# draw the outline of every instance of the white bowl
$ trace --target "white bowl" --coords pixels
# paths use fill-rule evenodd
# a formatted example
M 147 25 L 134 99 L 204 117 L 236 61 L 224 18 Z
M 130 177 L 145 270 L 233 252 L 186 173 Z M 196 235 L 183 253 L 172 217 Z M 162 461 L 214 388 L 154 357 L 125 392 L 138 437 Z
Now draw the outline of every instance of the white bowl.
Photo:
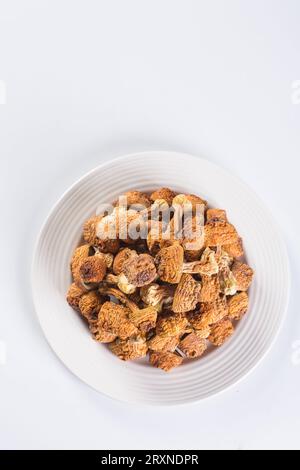
M 277 229 L 268 212 L 253 192 L 240 181 L 215 165 L 205 160 L 188 155 L 170 152 L 146 152 L 118 158 L 98 167 L 80 179 L 61 197 L 46 221 L 39 236 L 34 256 L 32 275 L 33 296 L 38 317 L 47 340 L 58 356 L 71 371 L 90 386 L 108 396 L 122 401 L 155 405 L 171 405 L 195 402 L 220 392 L 235 384 L 257 366 L 274 342 L 284 318 L 288 302 L 290 281 L 288 260 L 285 248 Z M 99 203 L 110 203 L 123 193 L 131 189 L 148 191 L 165 185 L 179 191 L 203 195 L 212 206 L 226 209 L 231 222 L 235 225 L 243 238 L 248 262 L 256 270 L 255 280 L 250 292 L 250 311 L 239 324 L 233 337 L 222 347 L 197 360 L 190 360 L 168 374 L 148 365 L 146 361 L 122 362 L 109 351 L 106 346 L 93 341 L 86 326 L 79 316 L 67 304 L 65 298 L 71 280 L 69 266 L 71 255 L 79 241 L 84 220 L 94 213 Z

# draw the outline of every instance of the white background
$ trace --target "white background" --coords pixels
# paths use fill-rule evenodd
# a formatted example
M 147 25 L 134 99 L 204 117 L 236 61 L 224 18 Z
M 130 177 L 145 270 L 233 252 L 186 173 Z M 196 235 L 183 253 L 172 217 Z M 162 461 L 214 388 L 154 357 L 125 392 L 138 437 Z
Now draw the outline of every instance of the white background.
M 1 246 L 0 381 L 0 448 L 76 448 L 114 449 L 142 448 L 205 449 L 300 448 L 300 314 L 297 293 L 299 286 L 299 213 L 300 105 L 292 101 L 292 83 L 300 78 L 300 2 L 296 0 L 72 0 L 0 0 L 0 79 L 6 83 L 7 103 L 0 105 L 0 159 Z M 223 166 L 242 178 L 261 196 L 280 224 L 289 250 L 292 273 L 292 296 L 286 323 L 274 348 L 260 367 L 241 384 L 222 395 L 193 406 L 165 409 L 153 409 L 129 406 L 111 401 L 85 386 L 64 367 L 49 348 L 37 323 L 31 299 L 29 274 L 33 245 L 41 224 L 55 201 L 74 180 L 106 159 L 130 152 L 151 149 L 175 150 L 201 155 Z

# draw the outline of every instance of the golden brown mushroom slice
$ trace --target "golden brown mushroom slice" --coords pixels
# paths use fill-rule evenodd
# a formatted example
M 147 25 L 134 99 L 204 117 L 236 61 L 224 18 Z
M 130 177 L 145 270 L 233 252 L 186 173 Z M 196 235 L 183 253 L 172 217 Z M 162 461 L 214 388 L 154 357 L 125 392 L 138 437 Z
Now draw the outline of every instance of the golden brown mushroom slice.
M 80 312 L 85 318 L 89 323 L 89 324 L 94 321 L 97 320 L 100 309 L 104 301 L 101 295 L 96 291 L 91 291 L 81 296 L 79 303 L 79 310 Z
M 157 334 L 151 338 L 148 342 L 148 346 L 150 350 L 158 352 L 174 352 L 180 341 L 180 336 L 171 336 L 159 335 Z
M 105 302 L 102 306 L 100 310 L 99 317 L 99 328 L 103 329 L 104 331 L 109 332 L 117 336 L 121 339 L 126 339 L 138 333 L 138 331 L 134 324 L 129 320 L 128 316 L 129 312 L 127 308 L 123 307 L 112 302 Z
M 118 252 L 120 247 L 120 243 L 118 239 L 112 234 L 108 233 L 108 236 L 104 236 L 104 230 L 103 234 L 99 236 L 99 227 L 105 224 L 105 220 L 109 220 L 109 216 L 98 215 L 100 216 L 94 216 L 87 220 L 84 225 L 83 230 L 83 236 L 85 241 L 89 244 L 97 248 L 101 252 L 106 253 L 110 253 L 114 254 Z
M 72 283 L 68 290 L 66 299 L 69 305 L 74 309 L 79 312 L 80 312 L 79 303 L 80 300 L 83 295 L 87 292 L 85 288 L 83 286 L 79 287 L 74 283 Z
M 80 266 L 79 270 L 80 278 L 83 283 L 100 283 L 105 276 L 107 268 L 106 262 L 104 257 L 95 255 L 96 256 L 91 256 L 85 259 Z
M 167 206 L 171 206 L 174 198 L 175 198 L 176 194 L 174 191 L 169 188 L 160 188 L 158 189 L 152 193 L 150 197 L 151 201 L 155 203 L 158 200 L 164 200 L 169 205 Z
M 133 360 L 141 358 L 147 355 L 148 348 L 146 340 L 143 336 L 138 334 L 125 340 L 117 339 L 109 345 L 110 350 L 120 359 L 124 361 Z
M 221 346 L 232 336 L 234 332 L 234 328 L 232 322 L 228 319 L 224 319 L 212 326 L 210 337 L 209 335 L 209 340 L 213 345 L 217 346 Z
M 113 271 L 115 275 L 120 275 L 122 272 L 123 266 L 125 262 L 134 257 L 138 254 L 135 250 L 128 248 L 124 248 L 115 256 L 113 264 Z
M 156 334 L 163 336 L 168 336 L 170 337 L 179 336 L 185 333 L 189 328 L 188 320 L 184 314 L 168 312 L 158 318 L 156 325 Z
M 162 281 L 167 282 L 173 284 L 178 284 L 180 280 L 182 273 L 182 269 L 184 261 L 184 251 L 181 245 L 177 244 L 171 245 L 173 246 L 163 248 L 160 250 L 155 259 L 155 262 L 157 266 L 157 271 L 159 276 Z
M 187 273 L 205 275 L 211 276 L 218 273 L 219 269 L 218 263 L 216 257 L 216 253 L 212 250 L 210 248 L 206 248 L 202 255 L 200 260 L 186 263 L 183 264 L 182 268 L 182 272 Z
M 199 302 L 200 298 L 201 286 L 200 282 L 198 282 L 189 274 L 183 274 L 175 292 L 172 308 L 174 312 L 180 313 L 188 312 L 194 310 Z
M 124 293 L 130 295 L 130 294 L 134 294 L 136 291 L 136 286 L 130 284 L 128 280 L 125 275 L 121 273 L 121 274 L 117 276 L 110 273 L 104 279 L 105 283 L 113 285 L 117 285 L 120 290 Z
M 202 356 L 207 349 L 207 342 L 203 339 L 202 339 L 194 333 L 193 332 L 189 334 L 185 337 L 185 338 L 181 340 L 178 346 L 178 349 L 188 358 L 196 358 Z
M 85 244 L 84 245 L 77 247 L 74 252 L 71 261 L 71 270 L 74 282 L 75 282 L 78 287 L 82 287 L 82 283 L 79 270 L 81 265 L 86 258 L 90 255 L 92 250 L 90 246 L 91 245 Z
M 228 254 L 230 256 L 233 258 L 239 258 L 243 256 L 244 255 L 243 242 L 241 237 L 239 237 L 237 241 L 231 244 L 225 245 L 224 244 L 223 248 Z
M 247 293 L 245 292 L 241 292 L 228 299 L 228 318 L 232 320 L 239 320 L 247 313 L 249 305 L 249 298 Z
M 183 358 L 176 354 L 177 353 L 167 352 L 157 352 L 151 351 L 149 355 L 149 360 L 151 365 L 155 367 L 159 368 L 166 372 L 168 372 L 182 364 Z
M 155 280 L 157 276 L 156 265 L 155 267 L 154 259 L 148 254 L 141 254 L 130 258 L 123 263 L 122 271 L 128 280 L 130 284 L 131 284 L 137 287 L 142 287 L 149 284 Z
M 213 302 L 217 300 L 219 296 L 220 292 L 220 284 L 218 275 L 206 276 L 208 275 L 202 275 L 201 278 L 201 283 L 200 302 L 204 303 L 209 302 Z
M 205 246 L 212 247 L 227 245 L 230 245 L 237 242 L 239 240 L 239 236 L 235 228 L 232 224 L 222 221 L 219 220 L 215 221 L 210 221 L 204 226 L 205 242 Z
M 232 272 L 234 277 L 236 281 L 238 291 L 247 291 L 249 288 L 252 282 L 254 274 L 254 272 L 252 268 L 246 264 L 238 261 L 235 261 L 235 262 L 232 267 Z
M 188 319 L 193 328 L 197 330 L 206 330 L 212 325 L 216 323 L 228 315 L 228 309 L 227 302 L 225 297 L 219 297 L 216 301 L 208 303 L 201 303 L 199 310 L 192 312 L 188 314 Z

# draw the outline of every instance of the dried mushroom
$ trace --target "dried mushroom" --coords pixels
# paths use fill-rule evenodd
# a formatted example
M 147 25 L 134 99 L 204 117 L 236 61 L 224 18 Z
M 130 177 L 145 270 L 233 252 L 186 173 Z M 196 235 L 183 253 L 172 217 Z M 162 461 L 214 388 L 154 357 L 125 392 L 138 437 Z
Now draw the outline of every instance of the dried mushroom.
M 174 198 L 175 198 L 176 194 L 175 192 L 168 188 L 160 188 L 152 193 L 150 197 L 151 201 L 155 203 L 158 200 L 164 200 L 169 205 L 167 206 L 171 206 Z
M 137 255 L 136 251 L 129 248 L 124 248 L 115 256 L 113 264 L 113 271 L 115 275 L 120 275 L 122 272 L 124 263 L 133 257 Z
M 137 287 L 141 287 L 149 284 L 156 279 L 157 275 L 156 267 L 154 263 L 154 259 L 148 254 L 141 254 L 129 258 L 128 260 L 123 263 L 122 270 L 123 273 L 131 284 Z
M 153 306 L 159 311 L 161 311 L 163 307 L 167 307 L 171 305 L 173 301 L 175 290 L 173 286 L 165 285 L 161 285 L 154 283 L 148 285 L 141 288 L 140 290 L 141 300 L 147 305 Z
M 232 272 L 234 277 L 236 281 L 237 289 L 237 291 L 247 291 L 252 283 L 254 272 L 247 264 L 237 261 L 233 264 L 232 268 Z
M 228 300 L 228 318 L 234 320 L 239 320 L 247 313 L 249 305 L 249 300 L 248 295 L 246 292 L 242 292 L 235 295 Z
M 77 286 L 74 282 L 69 288 L 68 290 L 66 299 L 69 305 L 74 309 L 79 312 L 80 312 L 79 303 L 81 298 L 86 292 L 86 291 L 83 286 L 81 287 Z
M 81 264 L 79 270 L 80 278 L 83 283 L 100 283 L 105 276 L 107 268 L 106 264 L 105 259 L 100 256 L 92 256 L 85 259 Z
M 201 283 L 200 302 L 204 303 L 209 302 L 214 302 L 219 297 L 220 291 L 220 287 L 219 276 L 217 275 L 207 276 L 209 275 L 202 275 L 201 278 Z
M 157 335 L 157 334 L 151 338 L 148 342 L 148 346 L 150 350 L 158 352 L 174 352 L 180 341 L 180 337 L 179 335 L 173 336 Z
M 117 339 L 109 345 L 110 350 L 120 359 L 124 361 L 133 360 L 141 358 L 147 355 L 148 348 L 147 343 L 145 339 L 142 335 L 137 335 L 132 337 L 131 337 L 126 340 Z
M 218 347 L 222 345 L 231 337 L 234 332 L 234 328 L 232 322 L 228 319 L 223 319 L 217 323 L 212 327 L 211 332 L 209 337 L 209 341 L 214 345 Z
M 149 355 L 150 364 L 154 366 L 155 367 L 159 368 L 166 372 L 168 372 L 177 367 L 181 364 L 183 360 L 180 356 L 175 353 L 169 352 L 157 352 L 151 351 Z
M 148 354 L 150 364 L 167 372 L 188 360 L 201 357 L 205 352 L 209 343 L 218 348 L 234 333 L 234 324 L 246 314 L 249 304 L 248 291 L 254 275 L 253 271 L 243 260 L 243 242 L 235 227 L 229 221 L 225 209 L 208 208 L 206 201 L 197 195 L 177 193 L 170 188 L 162 187 L 149 194 L 136 190 L 125 193 L 110 210 L 89 218 L 83 225 L 83 236 L 84 244 L 75 249 L 71 261 L 72 283 L 68 290 L 66 298 L 69 305 L 83 316 L 93 338 L 99 343 L 106 343 L 113 354 L 124 361 L 142 358 Z
M 183 352 L 184 355 L 188 358 L 194 358 L 199 357 L 204 354 L 207 348 L 207 344 L 205 340 L 200 338 L 194 333 L 189 333 L 185 338 L 181 340 L 178 346 L 178 349 Z
M 172 308 L 173 312 L 188 312 L 195 309 L 200 300 L 201 284 L 194 279 L 190 274 L 183 274 L 175 292 Z

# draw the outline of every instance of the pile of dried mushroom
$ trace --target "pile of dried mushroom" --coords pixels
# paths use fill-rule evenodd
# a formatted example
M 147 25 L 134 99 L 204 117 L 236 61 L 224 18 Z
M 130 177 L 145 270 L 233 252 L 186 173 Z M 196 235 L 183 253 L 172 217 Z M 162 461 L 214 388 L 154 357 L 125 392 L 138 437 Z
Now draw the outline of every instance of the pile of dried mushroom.
M 184 358 L 197 358 L 205 352 L 209 344 L 220 346 L 234 333 L 234 324 L 248 311 L 248 290 L 253 278 L 253 270 L 241 260 L 243 253 L 242 241 L 233 225 L 229 223 L 224 209 L 208 209 L 206 201 L 194 195 L 177 194 L 168 188 L 161 188 L 149 196 L 138 191 L 132 191 L 126 194 L 126 204 L 115 203 L 112 212 L 94 216 L 85 222 L 83 230 L 84 243 L 75 250 L 71 262 L 73 281 L 67 293 L 67 302 L 85 318 L 95 340 L 102 343 L 109 343 L 110 350 L 122 360 L 132 360 L 149 355 L 150 364 L 167 371 L 181 364 Z M 175 216 L 182 207 L 189 207 L 189 213 L 179 230 Z M 131 236 L 131 232 L 127 230 L 130 224 L 135 226 L 137 236 Z M 187 231 L 187 227 L 200 230 Z M 167 224 L 164 217 L 168 213 Z

